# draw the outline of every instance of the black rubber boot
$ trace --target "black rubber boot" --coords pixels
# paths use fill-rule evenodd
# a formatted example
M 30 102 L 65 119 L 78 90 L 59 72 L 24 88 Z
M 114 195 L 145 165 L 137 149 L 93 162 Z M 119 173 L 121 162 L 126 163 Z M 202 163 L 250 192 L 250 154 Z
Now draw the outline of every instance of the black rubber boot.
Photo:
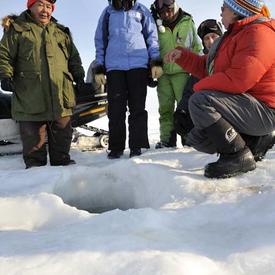
M 176 148 L 177 142 L 177 134 L 175 130 L 173 130 L 170 132 L 170 136 L 168 141 L 161 141 L 157 143 L 156 142 L 155 149 L 168 148 L 174 148 L 172 147 Z
M 212 178 L 227 178 L 231 177 L 254 170 L 256 168 L 256 164 L 253 155 L 248 147 L 245 147 L 245 148 L 235 153 L 231 154 L 220 154 L 220 157 L 217 162 L 211 163 L 210 163 L 205 167 L 205 171 L 204 173 L 205 177 Z
M 132 148 L 134 149 L 130 149 L 130 152 L 129 157 L 131 158 L 136 156 L 140 156 L 142 153 L 140 148 Z
M 176 147 L 177 143 L 177 134 L 175 130 L 172 130 L 170 134 L 170 137 L 168 143 L 171 147 Z
M 76 161 L 72 159 L 68 159 L 70 160 L 62 160 L 59 162 L 51 162 L 51 166 L 67 166 L 76 164 Z
M 255 161 L 262 161 L 264 158 L 268 150 L 272 148 L 275 142 L 275 131 L 263 136 L 252 136 L 244 135 L 242 134 L 243 139 L 245 140 L 247 145 L 250 149 L 252 153 L 254 156 Z
M 180 135 L 182 137 L 186 137 L 189 132 L 191 131 L 194 126 L 194 125 L 190 116 L 190 114 L 182 110 L 177 110 L 174 114 L 174 126 L 176 133 Z
M 205 168 L 205 176 L 211 178 L 226 178 L 234 176 L 243 173 L 254 170 L 256 168 L 256 164 L 253 155 L 250 150 L 246 145 L 243 139 L 227 121 L 222 118 L 219 121 L 204 130 L 208 138 L 216 145 L 217 151 L 220 155 L 218 161 L 213 163 L 208 164 Z
M 110 159 L 118 159 L 123 155 L 123 151 L 118 151 L 112 150 L 108 153 L 107 158 Z

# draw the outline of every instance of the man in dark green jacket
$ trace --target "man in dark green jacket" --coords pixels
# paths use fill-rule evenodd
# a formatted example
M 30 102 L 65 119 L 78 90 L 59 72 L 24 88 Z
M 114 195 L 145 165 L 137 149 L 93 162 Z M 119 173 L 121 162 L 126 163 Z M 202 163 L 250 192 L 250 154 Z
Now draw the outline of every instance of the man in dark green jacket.
M 75 105 L 75 96 L 73 86 L 73 81 L 78 85 L 82 85 L 85 74 L 79 54 L 73 42 L 68 28 L 61 25 L 51 16 L 55 6 L 55 0 L 28 0 L 27 5 L 28 9 L 18 16 L 7 17 L 3 20 L 4 34 L 0 43 L 0 77 L 2 89 L 12 91 L 12 118 L 19 121 L 20 131 L 23 147 L 23 157 L 27 168 L 46 165 L 47 159 L 46 140 L 48 140 L 49 156 L 51 165 L 67 165 L 75 163 L 70 157 L 69 153 L 72 135 L 71 121 L 72 109 Z

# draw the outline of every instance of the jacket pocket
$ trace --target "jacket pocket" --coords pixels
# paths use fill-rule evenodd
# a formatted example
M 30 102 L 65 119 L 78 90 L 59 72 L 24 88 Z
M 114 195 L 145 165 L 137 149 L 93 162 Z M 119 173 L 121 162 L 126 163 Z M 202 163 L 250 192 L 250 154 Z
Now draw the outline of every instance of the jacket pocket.
M 71 108 L 75 106 L 76 105 L 75 96 L 73 85 L 73 78 L 70 72 L 63 72 L 64 77 L 63 78 L 63 104 L 65 108 Z
M 66 46 L 65 41 L 61 41 L 63 42 L 58 42 L 58 45 L 61 50 L 62 51 L 64 55 L 67 60 L 69 59 L 69 55 L 68 50 Z
M 41 77 L 40 72 L 36 72 L 32 71 L 33 72 L 20 72 L 16 77 L 15 81 L 16 83 L 13 104 L 15 111 L 30 114 L 36 114 L 45 112 L 46 108 L 45 97 L 42 91 L 41 82 Z
M 35 44 L 35 42 L 28 38 L 24 37 L 22 43 L 23 46 L 19 47 L 19 51 L 18 56 L 25 60 L 30 61 L 30 59 L 34 60 Z

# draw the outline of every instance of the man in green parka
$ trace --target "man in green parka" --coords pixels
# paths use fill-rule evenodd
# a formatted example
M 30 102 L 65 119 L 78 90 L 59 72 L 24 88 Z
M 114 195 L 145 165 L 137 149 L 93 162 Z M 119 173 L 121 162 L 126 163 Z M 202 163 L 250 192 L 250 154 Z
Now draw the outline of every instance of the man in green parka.
M 192 17 L 178 6 L 175 0 L 156 0 L 151 7 L 152 14 L 155 19 L 158 26 L 158 30 L 160 50 L 161 57 L 163 58 L 166 53 L 178 46 L 180 46 L 191 49 L 194 53 L 199 53 L 203 50 L 199 39 L 197 35 L 195 26 Z M 176 133 L 174 129 L 174 120 L 173 116 L 175 107 L 175 102 L 179 103 L 182 97 L 182 93 L 189 77 L 188 73 L 184 71 L 176 64 L 165 64 L 163 68 L 163 74 L 158 81 L 158 86 L 157 88 L 159 104 L 160 140 L 156 145 L 156 149 L 166 147 L 176 147 Z
M 54 166 L 61 165 L 67 165 L 75 163 L 69 156 L 72 134 L 71 119 L 72 109 L 75 105 L 75 96 L 73 86 L 73 82 L 81 86 L 85 75 L 79 54 L 72 40 L 69 29 L 60 24 L 51 16 L 55 6 L 55 0 L 27 0 L 27 10 L 17 16 L 9 16 L 3 19 L 4 34 L 0 43 L 0 72 L 1 88 L 12 92 L 12 118 L 19 122 L 21 136 L 23 147 L 23 156 L 26 168 L 47 165 L 47 157 L 46 141 L 48 141 L 50 164 Z

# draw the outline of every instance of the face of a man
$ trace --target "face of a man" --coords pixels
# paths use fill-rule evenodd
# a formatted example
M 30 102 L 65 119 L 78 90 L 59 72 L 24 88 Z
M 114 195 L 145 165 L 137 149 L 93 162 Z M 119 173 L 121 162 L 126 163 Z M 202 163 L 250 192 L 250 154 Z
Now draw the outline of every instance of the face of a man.
M 206 34 L 203 38 L 203 43 L 207 50 L 209 51 L 211 47 L 214 42 L 219 36 L 218 34 L 214 33 L 210 33 Z
M 175 19 L 177 15 L 175 13 L 175 9 L 174 4 L 167 6 L 163 8 L 160 12 L 160 15 L 161 19 L 167 22 L 173 22 Z
M 35 4 L 30 8 L 32 15 L 36 22 L 40 23 L 44 25 L 47 25 L 50 21 L 52 13 L 52 5 L 49 1 L 43 0 L 37 0 Z

